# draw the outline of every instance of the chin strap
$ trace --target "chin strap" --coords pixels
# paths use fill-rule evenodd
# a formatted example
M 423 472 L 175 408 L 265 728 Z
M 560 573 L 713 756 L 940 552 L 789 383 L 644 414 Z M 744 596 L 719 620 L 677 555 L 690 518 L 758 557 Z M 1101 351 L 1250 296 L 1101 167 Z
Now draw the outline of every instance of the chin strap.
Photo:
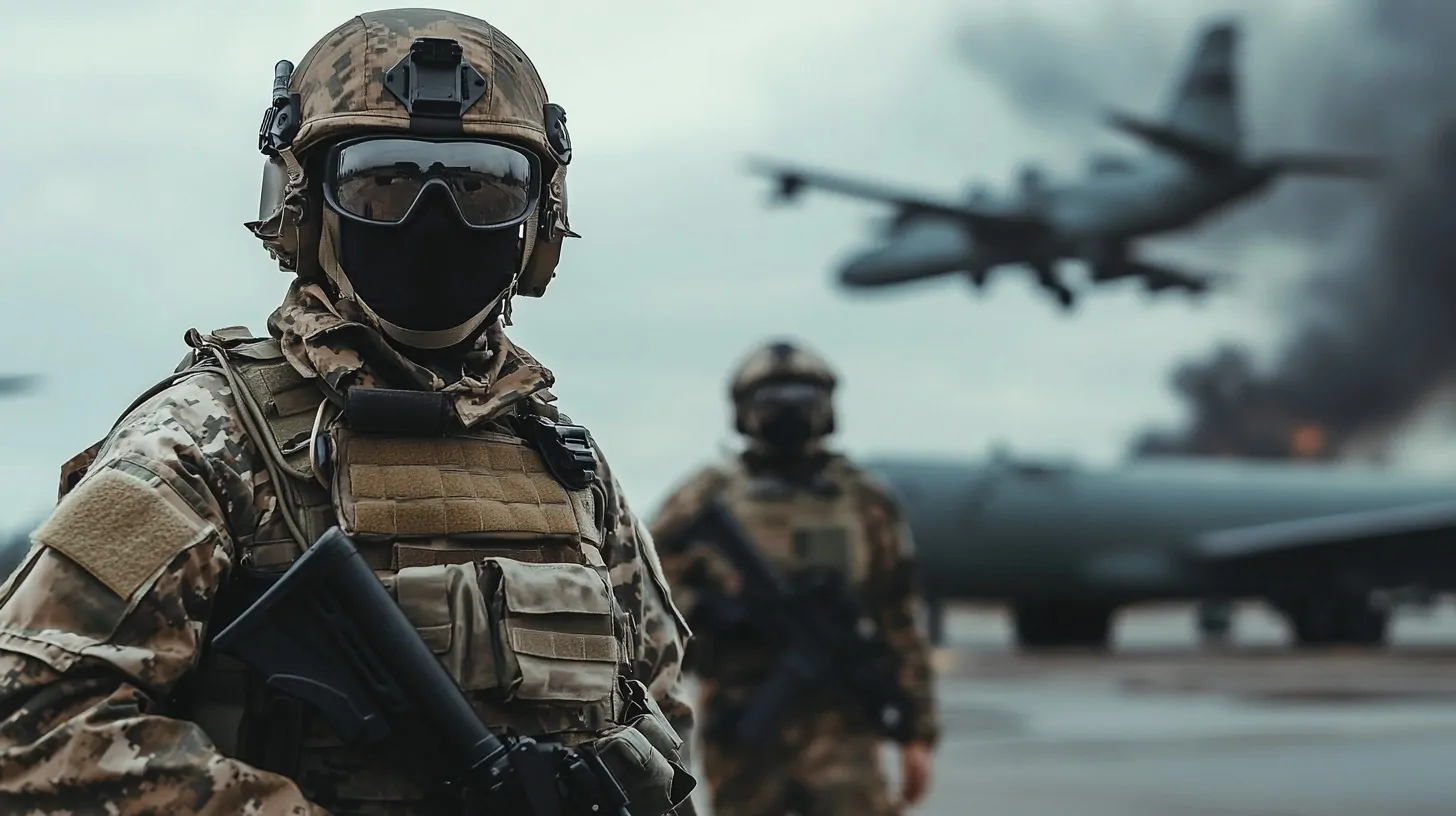
M 523 225 L 523 244 L 521 260 L 517 272 L 508 289 L 508 297 L 504 304 L 502 319 L 505 326 L 513 325 L 512 319 L 512 307 L 517 288 L 534 250 L 539 226 L 539 218 L 540 210 L 539 205 L 531 214 Z

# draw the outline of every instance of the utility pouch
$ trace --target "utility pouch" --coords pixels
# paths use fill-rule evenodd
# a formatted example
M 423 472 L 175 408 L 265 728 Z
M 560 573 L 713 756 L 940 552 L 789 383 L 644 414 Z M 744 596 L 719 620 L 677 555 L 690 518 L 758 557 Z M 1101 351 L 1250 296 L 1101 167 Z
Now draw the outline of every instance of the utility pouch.
M 426 644 L 465 692 L 494 688 L 500 684 L 493 647 L 494 634 L 478 578 L 479 573 L 475 564 L 449 564 L 406 568 L 399 571 L 394 578 L 394 591 L 399 605 Z
M 506 558 L 483 559 L 480 580 L 489 604 L 488 609 L 493 638 L 496 675 L 504 699 L 561 705 L 602 703 L 611 700 L 617 692 L 619 664 L 625 661 L 625 648 L 616 634 L 614 600 L 605 568 L 566 563 L 525 563 Z
M 645 760 L 638 769 L 646 785 L 652 788 L 649 792 L 639 794 L 656 805 L 665 799 L 669 808 L 674 808 L 686 801 L 696 786 L 696 780 L 683 765 L 681 752 L 684 742 L 648 690 L 639 680 L 623 679 L 622 690 L 625 700 L 623 722 L 642 737 L 665 762 L 668 772 L 664 774 L 661 764 Z M 626 761 L 626 752 L 617 755 L 617 762 Z M 627 768 L 614 768 L 614 773 L 628 773 Z M 629 785 L 631 777 L 618 777 L 627 780 L 623 786 Z M 612 740 L 610 734 L 599 742 Z M 635 806 L 628 807 L 635 812 Z
M 674 763 L 679 759 L 683 741 L 672 727 L 670 722 L 644 684 L 637 680 L 623 679 L 622 684 L 625 701 L 623 722 L 641 732 L 657 750 Z
M 628 799 L 628 809 L 633 816 L 661 816 L 669 812 L 686 797 L 674 798 L 680 785 L 675 784 L 681 770 L 657 749 L 646 734 L 633 727 L 623 725 L 614 727 L 592 743 L 592 750 L 626 792 Z M 692 780 L 689 775 L 687 790 L 692 791 Z

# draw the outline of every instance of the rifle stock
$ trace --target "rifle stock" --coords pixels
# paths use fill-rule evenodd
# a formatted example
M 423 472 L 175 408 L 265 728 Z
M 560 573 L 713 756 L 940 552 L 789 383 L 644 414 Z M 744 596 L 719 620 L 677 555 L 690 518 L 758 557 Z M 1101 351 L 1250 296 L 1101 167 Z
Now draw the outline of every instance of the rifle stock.
M 387 743 L 439 785 L 439 796 L 461 800 L 464 812 L 521 813 L 536 816 L 614 813 L 627 816 L 627 796 L 597 755 L 523 737 L 499 738 L 480 720 L 467 699 L 350 541 L 338 528 L 331 528 L 241 615 L 214 638 L 214 648 L 247 664 L 263 676 L 267 688 L 311 703 L 344 742 L 367 745 Z

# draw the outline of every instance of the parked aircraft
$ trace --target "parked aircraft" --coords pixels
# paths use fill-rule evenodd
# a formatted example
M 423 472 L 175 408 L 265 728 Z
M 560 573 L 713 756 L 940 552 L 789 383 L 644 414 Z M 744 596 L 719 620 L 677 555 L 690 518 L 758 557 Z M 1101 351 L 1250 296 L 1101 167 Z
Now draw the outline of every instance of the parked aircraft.
M 1113 615 L 1121 607 L 1145 601 L 1255 598 L 1284 614 L 1299 644 L 1380 643 L 1385 637 L 1390 611 L 1381 604 L 1382 590 L 1413 590 L 1418 594 L 1456 589 L 1456 480 L 1401 476 L 1382 470 L 1318 464 L 1197 459 L 1148 459 L 1104 469 L 997 458 L 978 463 L 887 456 L 865 463 L 902 497 L 916 542 L 936 637 L 945 601 L 962 600 L 1008 604 L 1018 642 L 1025 647 L 1107 644 Z

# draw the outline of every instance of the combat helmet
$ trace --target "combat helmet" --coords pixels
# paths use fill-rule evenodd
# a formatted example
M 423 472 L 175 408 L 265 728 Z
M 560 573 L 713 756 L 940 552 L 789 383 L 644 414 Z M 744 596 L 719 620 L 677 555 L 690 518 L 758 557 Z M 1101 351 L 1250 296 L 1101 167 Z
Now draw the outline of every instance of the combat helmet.
M 835 424 L 832 396 L 837 384 L 837 377 L 823 357 L 798 342 L 781 339 L 767 343 L 750 353 L 741 363 L 730 380 L 730 398 L 734 406 L 736 430 L 741 433 L 765 442 L 774 435 L 765 427 L 775 409 L 792 407 L 807 425 L 808 440 L 813 440 L 834 432 Z
M 428 9 L 395 9 L 363 13 L 335 28 L 308 51 L 296 68 L 286 60 L 276 65 L 272 105 L 266 110 L 259 134 L 259 149 L 266 157 L 259 220 L 246 224 L 284 269 L 306 277 L 330 272 L 331 248 L 320 232 L 329 214 L 320 201 L 318 154 L 331 144 L 363 134 L 443 139 L 493 139 L 527 149 L 540 161 L 539 197 L 523 227 L 524 253 L 509 295 L 541 296 L 554 275 L 564 237 L 575 236 L 567 224 L 565 175 L 573 155 L 563 107 L 551 102 L 532 61 L 508 36 L 483 20 L 452 12 Z

